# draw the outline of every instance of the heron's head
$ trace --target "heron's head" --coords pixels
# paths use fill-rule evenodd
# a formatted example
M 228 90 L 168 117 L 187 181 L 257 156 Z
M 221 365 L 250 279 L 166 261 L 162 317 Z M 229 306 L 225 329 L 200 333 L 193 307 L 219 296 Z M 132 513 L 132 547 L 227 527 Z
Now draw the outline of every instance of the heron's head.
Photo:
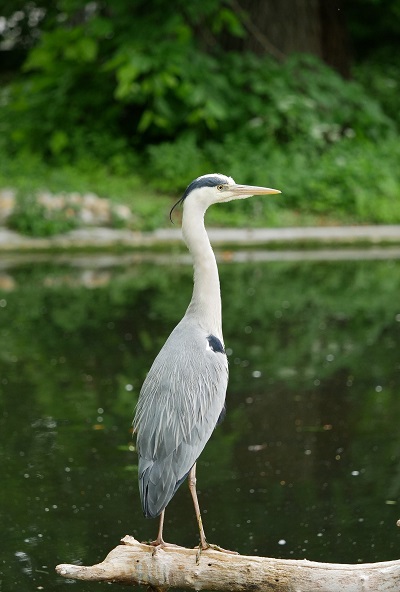
M 238 199 L 244 199 L 253 195 L 276 194 L 282 193 L 278 190 L 265 187 L 236 184 L 232 178 L 222 174 L 216 173 L 203 175 L 197 178 L 188 185 L 183 195 L 173 207 L 171 210 L 170 217 L 177 204 L 188 202 L 194 200 L 203 206 L 205 211 L 213 203 L 227 202 Z

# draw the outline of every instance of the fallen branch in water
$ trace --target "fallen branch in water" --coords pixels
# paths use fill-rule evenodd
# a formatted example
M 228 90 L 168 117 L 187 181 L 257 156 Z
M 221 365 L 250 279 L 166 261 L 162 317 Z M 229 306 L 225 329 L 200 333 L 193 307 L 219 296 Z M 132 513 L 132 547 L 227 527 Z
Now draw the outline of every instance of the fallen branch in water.
M 122 544 L 113 549 L 102 563 L 88 567 L 68 564 L 61 564 L 56 567 L 57 573 L 63 577 L 82 580 L 115 582 L 131 585 L 148 585 L 156 589 L 181 588 L 192 590 L 224 590 L 232 592 L 250 590 L 254 592 L 349 592 L 400 592 L 400 560 L 365 564 L 334 564 L 313 562 L 305 560 L 288 560 L 231 554 L 210 549 L 203 551 L 198 558 L 198 550 L 181 547 L 171 547 L 164 549 L 158 549 L 142 543 L 127 535 L 121 540 Z

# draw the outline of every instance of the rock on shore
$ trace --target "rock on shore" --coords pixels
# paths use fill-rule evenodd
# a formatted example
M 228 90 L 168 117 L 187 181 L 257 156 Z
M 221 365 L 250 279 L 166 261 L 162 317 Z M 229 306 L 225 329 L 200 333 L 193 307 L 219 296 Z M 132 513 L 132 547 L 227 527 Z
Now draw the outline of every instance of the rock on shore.
M 120 204 L 116 204 L 105 198 L 102 198 L 93 193 L 89 193 L 81 194 L 77 192 L 69 193 L 60 193 L 56 194 L 46 191 L 40 191 L 35 194 L 34 198 L 38 204 L 50 213 L 60 211 L 68 212 L 71 217 L 76 217 L 76 221 L 78 225 L 92 226 L 112 226 L 116 220 L 120 223 L 127 224 L 132 221 L 133 216 L 128 206 Z M 11 188 L 0 189 L 0 224 L 5 225 L 8 219 L 14 212 L 18 202 L 17 197 L 17 192 Z

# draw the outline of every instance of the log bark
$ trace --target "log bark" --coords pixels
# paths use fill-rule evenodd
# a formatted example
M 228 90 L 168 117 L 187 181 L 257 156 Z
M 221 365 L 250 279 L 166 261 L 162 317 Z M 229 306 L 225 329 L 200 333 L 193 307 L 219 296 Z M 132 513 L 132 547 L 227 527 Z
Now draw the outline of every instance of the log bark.
M 139 542 L 128 535 L 121 540 L 121 544 L 111 551 L 102 563 L 88 567 L 76 565 L 62 564 L 56 567 L 57 573 L 63 577 L 82 580 L 115 582 L 130 585 L 147 585 L 156 590 L 175 588 L 194 590 L 212 590 L 268 592 L 400 592 L 400 560 L 365 564 L 334 564 L 313 562 L 305 560 L 288 560 L 250 556 L 236 555 L 210 549 L 203 551 L 198 557 L 198 550 L 178 547 L 154 550 L 151 546 Z

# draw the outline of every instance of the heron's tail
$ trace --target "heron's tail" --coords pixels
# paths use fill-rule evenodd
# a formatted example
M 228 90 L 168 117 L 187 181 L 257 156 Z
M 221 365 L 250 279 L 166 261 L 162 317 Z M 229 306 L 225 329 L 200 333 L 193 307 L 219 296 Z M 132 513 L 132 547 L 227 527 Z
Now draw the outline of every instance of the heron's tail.
M 143 512 L 146 518 L 157 518 L 166 507 L 179 487 L 186 478 L 189 472 L 189 470 L 181 479 L 177 480 L 169 464 L 165 459 L 161 462 L 153 461 L 139 458 L 139 488 Z

